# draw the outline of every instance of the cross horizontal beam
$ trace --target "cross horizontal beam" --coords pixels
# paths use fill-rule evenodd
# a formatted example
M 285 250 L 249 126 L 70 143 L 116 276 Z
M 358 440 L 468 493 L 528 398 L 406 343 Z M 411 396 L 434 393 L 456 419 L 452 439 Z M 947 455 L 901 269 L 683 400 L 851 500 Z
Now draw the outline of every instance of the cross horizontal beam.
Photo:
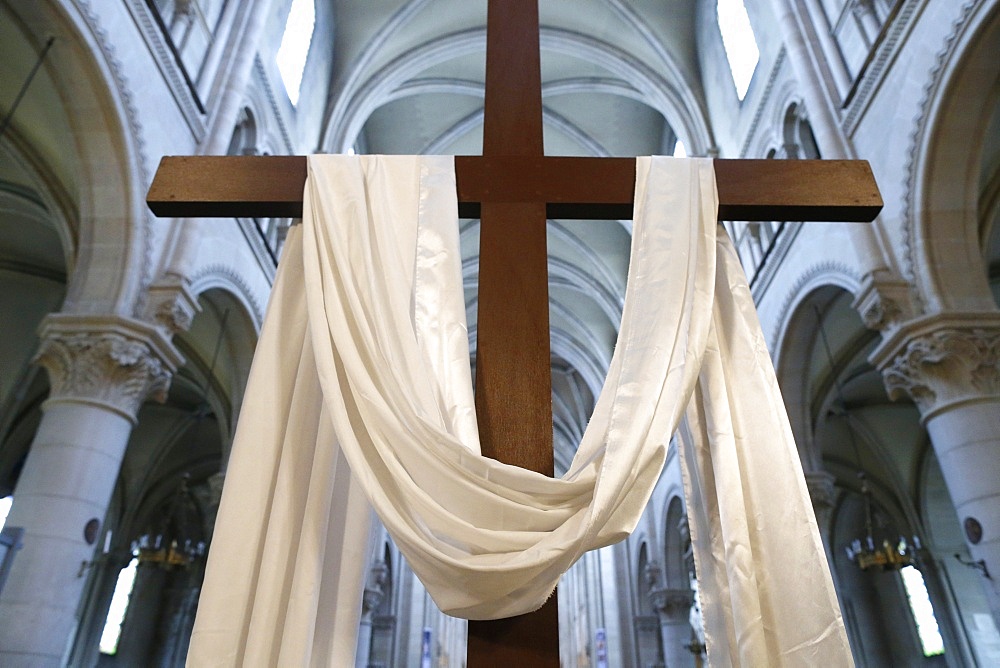
M 635 159 L 543 156 L 456 156 L 455 161 L 460 217 L 479 218 L 481 203 L 545 202 L 548 218 L 579 219 L 632 219 Z M 884 205 L 867 161 L 854 160 L 791 160 L 715 159 L 714 164 L 719 195 L 719 220 L 778 221 L 871 222 Z M 258 156 L 194 157 L 164 156 L 147 197 L 149 208 L 160 217 L 301 217 L 303 193 L 307 170 L 304 156 Z

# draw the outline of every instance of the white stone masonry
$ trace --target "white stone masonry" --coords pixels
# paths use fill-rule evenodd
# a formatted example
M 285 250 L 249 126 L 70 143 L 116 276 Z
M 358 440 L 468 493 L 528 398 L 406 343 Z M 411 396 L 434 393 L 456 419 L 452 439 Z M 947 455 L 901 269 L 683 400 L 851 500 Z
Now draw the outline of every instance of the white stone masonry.
M 1000 461 L 1000 314 L 938 314 L 913 321 L 888 338 L 872 356 L 872 361 L 882 372 L 890 398 L 909 395 L 917 405 L 929 434 L 973 559 L 983 560 L 991 578 L 983 577 L 983 584 L 995 619 L 1000 624 Z
M 44 414 L 17 485 L 8 523 L 25 529 L 24 546 L 17 554 L 0 602 L 0 666 L 60 666 L 77 622 L 75 617 L 90 562 L 100 553 L 103 523 L 138 409 L 147 396 L 164 397 L 173 371 L 182 360 L 172 346 L 153 327 L 122 319 L 55 315 L 43 322 L 41 348 L 36 361 L 48 370 L 52 390 L 43 408 Z

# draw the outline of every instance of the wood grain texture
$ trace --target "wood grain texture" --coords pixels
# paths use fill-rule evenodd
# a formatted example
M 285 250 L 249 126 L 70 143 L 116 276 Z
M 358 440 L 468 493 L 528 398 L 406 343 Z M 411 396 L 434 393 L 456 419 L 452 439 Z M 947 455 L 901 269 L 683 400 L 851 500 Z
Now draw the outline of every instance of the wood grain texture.
M 543 139 L 538 4 L 537 0 L 489 0 L 488 5 L 484 112 L 483 155 L 516 155 L 539 156 L 543 154 Z
M 546 230 L 546 203 L 536 195 L 532 197 L 481 200 L 481 210 L 475 400 L 483 455 L 551 476 L 554 462 Z M 496 156 L 543 156 L 538 0 L 490 0 L 488 4 L 483 160 Z M 560 668 L 557 600 L 554 594 L 541 610 L 510 619 L 469 623 L 467 667 L 520 666 L 531 668 Z M 517 174 L 499 166 L 486 170 L 501 193 L 525 184 Z M 544 177 L 534 183 L 534 188 L 549 182 Z
M 558 610 L 554 593 L 541 609 L 532 613 L 511 618 L 486 622 L 480 621 L 469 621 L 468 655 L 470 668 L 559 668 L 558 653 Z
M 545 202 L 548 218 L 583 219 L 632 219 L 635 170 L 633 158 L 589 158 L 542 156 L 455 156 L 460 216 L 478 219 L 482 202 Z M 714 160 L 720 202 L 719 220 L 777 220 L 837 222 L 871 222 L 882 208 L 882 199 L 867 161 L 801 160 Z M 157 216 L 184 217 L 300 217 L 306 173 L 306 158 L 301 156 L 233 157 L 163 157 L 146 201 Z
M 489 0 L 483 156 L 456 156 L 455 164 L 460 217 L 481 219 L 481 233 L 476 373 L 476 406 L 484 455 L 552 476 L 553 466 L 546 229 L 546 218 L 581 219 L 632 219 L 636 160 L 632 158 L 544 157 L 537 0 Z M 865 222 L 873 220 L 883 205 L 869 165 L 862 161 L 714 160 L 722 220 Z M 158 217 L 301 217 L 307 163 L 301 155 L 258 157 L 163 157 L 146 200 Z M 558 668 L 559 660 L 557 603 L 554 594 L 539 611 L 506 620 L 469 622 L 468 667 Z

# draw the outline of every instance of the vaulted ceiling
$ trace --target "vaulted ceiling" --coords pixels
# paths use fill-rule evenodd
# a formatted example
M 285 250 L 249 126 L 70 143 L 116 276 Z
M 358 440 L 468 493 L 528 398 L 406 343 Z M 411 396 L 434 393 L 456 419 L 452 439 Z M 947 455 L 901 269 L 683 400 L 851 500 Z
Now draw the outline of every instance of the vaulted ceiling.
M 679 139 L 689 154 L 705 154 L 714 143 L 705 114 L 696 54 L 696 0 L 543 0 L 539 3 L 545 151 L 551 155 L 624 156 L 673 153 Z M 321 149 L 328 152 L 470 154 L 481 153 L 485 63 L 486 0 L 334 0 L 332 7 L 331 86 L 320 139 Z M 558 468 L 567 462 L 589 416 L 612 353 L 620 319 L 630 243 L 630 221 L 559 221 L 549 222 L 550 311 Z M 474 346 L 478 257 L 478 221 L 465 221 L 462 235 L 470 325 Z
M 539 3 L 547 153 L 554 154 L 592 154 L 625 155 L 672 151 L 676 133 L 693 152 L 704 152 L 710 139 L 701 101 L 695 43 L 695 0 L 574 0 L 544 0 Z M 333 2 L 332 88 L 322 141 L 324 150 L 341 151 L 353 146 L 372 152 L 478 153 L 480 149 L 485 51 L 486 2 L 462 0 L 337 0 Z

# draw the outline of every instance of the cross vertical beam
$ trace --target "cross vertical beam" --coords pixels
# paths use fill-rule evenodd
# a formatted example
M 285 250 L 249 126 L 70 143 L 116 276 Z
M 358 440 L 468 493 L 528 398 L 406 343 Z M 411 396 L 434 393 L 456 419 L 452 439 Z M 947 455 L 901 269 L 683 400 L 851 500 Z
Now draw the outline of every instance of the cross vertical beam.
M 484 155 L 455 157 L 460 216 L 481 218 L 480 279 L 476 402 L 484 455 L 551 475 L 553 471 L 551 391 L 545 216 L 597 220 L 632 217 L 635 170 L 634 159 L 551 157 L 543 156 L 537 0 L 489 0 Z M 883 205 L 869 166 L 862 161 L 715 160 L 720 220 L 872 221 Z M 147 197 L 151 210 L 158 216 L 203 217 L 301 217 L 307 159 L 293 156 L 263 157 L 164 157 Z M 559 661 L 557 610 L 554 597 L 538 612 L 504 620 L 470 623 L 468 661 L 469 667 L 500 666 L 557 668 Z
M 484 202 L 481 207 L 476 375 L 476 405 L 483 455 L 553 476 L 551 378 L 545 201 L 529 202 Z M 538 6 L 537 0 L 488 0 L 483 156 L 543 156 L 543 145 Z M 531 666 L 559 668 L 558 614 L 555 594 L 538 612 L 496 621 L 470 621 L 467 660 L 469 668 L 489 666 Z

